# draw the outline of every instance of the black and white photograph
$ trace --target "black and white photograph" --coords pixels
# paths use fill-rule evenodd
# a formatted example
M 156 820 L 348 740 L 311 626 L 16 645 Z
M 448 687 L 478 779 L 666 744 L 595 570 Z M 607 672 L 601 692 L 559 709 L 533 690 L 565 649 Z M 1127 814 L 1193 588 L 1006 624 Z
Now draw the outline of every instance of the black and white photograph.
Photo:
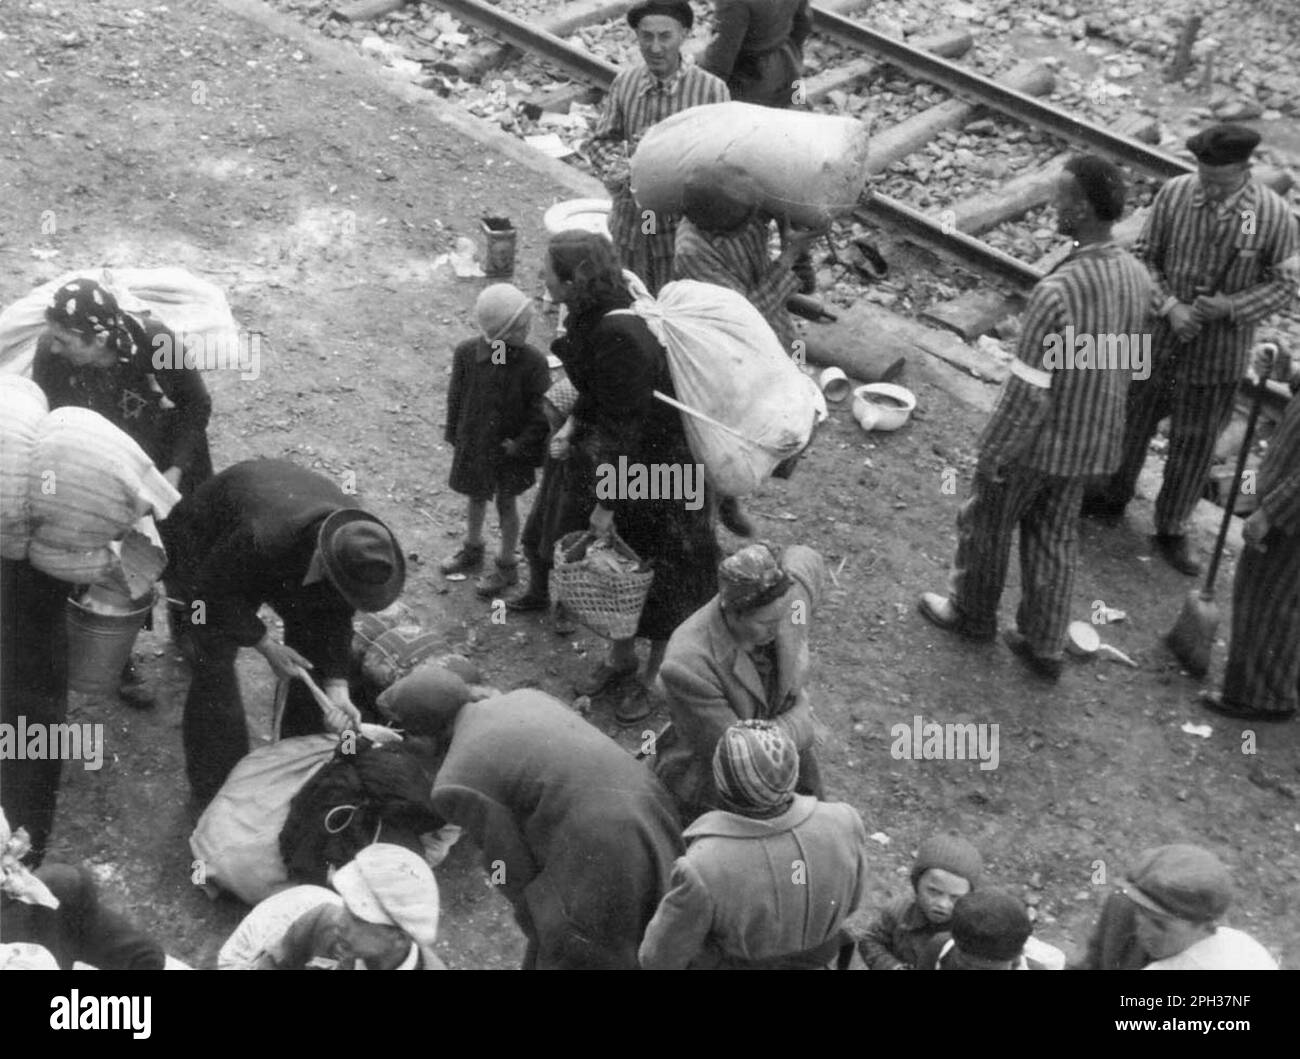
M 261 970 L 1018 970 L 1128 973 L 1029 979 L 1021 1002 L 995 981 L 867 984 L 876 1019 L 985 1018 L 997 1005 L 1028 1005 L 1038 1034 L 1102 1043 L 1157 1034 L 1266 1041 L 1285 1024 L 1280 981 L 1247 973 L 1300 967 L 1300 6 L 1281 0 L 171 0 L 0 0 L 0 970 L 99 973 L 4 978 L 25 1032 L 93 1031 L 171 1045 L 211 1002 L 291 1023 L 298 988 L 122 972 Z M 316 1005 L 399 1005 L 420 995 L 388 978 L 317 995 Z M 298 1043 L 342 1044 L 316 1017 Z

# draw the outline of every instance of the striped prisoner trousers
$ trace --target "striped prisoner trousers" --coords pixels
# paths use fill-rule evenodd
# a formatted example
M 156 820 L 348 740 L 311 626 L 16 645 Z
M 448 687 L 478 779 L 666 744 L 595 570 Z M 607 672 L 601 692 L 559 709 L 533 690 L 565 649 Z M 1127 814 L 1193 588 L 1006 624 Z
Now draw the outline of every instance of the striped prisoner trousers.
M 1243 548 L 1234 580 L 1231 637 L 1223 690 L 1223 700 L 1238 706 L 1281 714 L 1294 713 L 1300 705 L 1300 535 L 1283 533 L 1275 527 L 1264 538 L 1265 551 Z
M 1118 506 L 1131 502 L 1151 443 L 1161 419 L 1170 416 L 1169 446 L 1161 489 L 1155 503 L 1155 529 L 1158 534 L 1181 536 L 1202 492 L 1211 466 L 1216 441 L 1231 417 L 1237 381 L 1193 386 L 1176 377 L 1177 357 L 1159 357 L 1149 379 L 1131 382 L 1127 402 L 1125 435 L 1121 466 L 1103 487 L 1102 496 Z
M 966 630 L 975 636 L 996 634 L 999 601 L 1004 587 L 1013 534 L 1018 529 L 1023 592 L 1015 623 L 1037 655 L 1058 659 L 1063 653 L 1079 545 L 1079 516 L 1087 478 L 1053 476 L 1015 466 L 1000 468 L 1001 482 L 977 470 L 970 495 L 957 514 L 958 548 L 950 580 L 950 596 Z

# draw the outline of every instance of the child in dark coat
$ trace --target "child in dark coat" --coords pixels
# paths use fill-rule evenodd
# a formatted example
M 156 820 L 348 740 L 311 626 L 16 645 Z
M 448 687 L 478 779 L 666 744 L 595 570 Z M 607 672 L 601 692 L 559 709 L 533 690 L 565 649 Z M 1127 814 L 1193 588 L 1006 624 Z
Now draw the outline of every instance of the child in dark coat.
M 482 533 L 488 499 L 495 499 L 500 523 L 501 541 L 494 572 L 479 579 L 475 588 L 480 596 L 490 597 L 518 581 L 516 553 L 520 527 L 516 497 L 534 485 L 534 468 L 540 464 L 548 427 L 541 404 L 550 382 L 546 356 L 526 342 L 532 314 L 531 300 L 511 284 L 495 284 L 484 289 L 476 302 L 475 313 L 480 335 L 455 347 L 447 408 L 446 441 L 455 447 L 449 487 L 469 498 L 467 534 L 462 548 L 439 565 L 444 575 L 478 571 L 483 565 L 485 550 Z

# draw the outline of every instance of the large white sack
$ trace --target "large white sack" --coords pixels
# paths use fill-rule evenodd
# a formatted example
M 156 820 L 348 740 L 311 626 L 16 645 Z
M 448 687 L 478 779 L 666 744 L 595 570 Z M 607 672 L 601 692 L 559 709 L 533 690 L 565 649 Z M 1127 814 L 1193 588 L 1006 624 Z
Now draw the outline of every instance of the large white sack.
M 868 126 L 854 118 L 818 114 L 797 110 L 779 110 L 736 101 L 693 107 L 662 120 L 645 133 L 631 160 L 631 189 L 642 209 L 680 213 L 685 182 L 694 175 L 717 176 L 739 169 L 754 179 L 763 197 L 761 207 L 778 218 L 806 227 L 819 227 L 855 208 L 867 181 Z
M 27 556 L 34 566 L 53 577 L 75 583 L 99 581 L 121 561 L 110 544 L 124 537 L 143 516 L 152 513 L 163 520 L 181 497 L 135 441 L 96 412 L 76 407 L 64 407 L 49 413 L 38 425 L 29 465 L 27 498 L 31 537 Z M 85 576 L 98 570 L 98 576 Z
M 27 558 L 30 533 L 28 496 L 29 470 L 39 424 L 48 415 L 48 401 L 43 391 L 33 380 L 14 375 L 0 375 L 0 557 L 18 560 Z
M 202 867 L 201 884 L 218 886 L 254 906 L 290 881 L 280 852 L 279 835 L 289 815 L 290 802 L 312 776 L 331 760 L 340 742 L 336 735 L 326 733 L 287 738 L 252 751 L 238 762 L 200 818 L 190 838 L 190 848 Z
M 238 341 L 238 329 L 223 291 L 215 285 L 179 267 L 158 268 L 116 268 L 84 269 L 67 273 L 33 290 L 0 312 L 0 371 L 28 374 L 39 336 L 45 326 L 44 314 L 55 290 L 78 277 L 94 280 L 115 296 L 124 311 L 134 313 L 148 311 L 178 335 L 203 337 L 211 342 L 208 348 L 236 349 Z
M 635 275 L 624 273 L 635 300 L 631 311 L 642 317 L 666 350 L 687 438 L 694 456 L 704 465 L 707 477 L 726 496 L 744 496 L 753 493 L 782 461 L 800 451 L 808 442 L 825 404 L 817 387 L 792 361 L 767 322 L 745 297 L 725 287 L 689 280 L 669 282 L 654 299 Z

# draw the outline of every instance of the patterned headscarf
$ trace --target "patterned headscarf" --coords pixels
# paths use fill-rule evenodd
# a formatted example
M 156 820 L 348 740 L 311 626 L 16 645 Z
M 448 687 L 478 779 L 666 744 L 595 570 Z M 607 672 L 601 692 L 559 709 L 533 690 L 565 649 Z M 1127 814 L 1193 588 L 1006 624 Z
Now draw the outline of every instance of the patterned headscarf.
M 742 614 L 759 608 L 780 597 L 788 588 L 791 582 L 781 563 L 779 553 L 767 541 L 745 546 L 722 562 L 718 570 L 719 592 L 722 608 L 728 612 Z
M 723 804 L 728 810 L 748 816 L 764 818 L 778 815 L 787 808 L 793 799 L 799 768 L 798 754 L 794 744 L 777 725 L 765 720 L 751 719 L 729 725 L 718 742 L 713 757 L 713 776 Z
M 114 334 L 123 326 L 122 314 L 115 297 L 94 280 L 79 278 L 64 285 L 56 291 L 45 315 L 47 322 L 68 328 L 79 333 Z

